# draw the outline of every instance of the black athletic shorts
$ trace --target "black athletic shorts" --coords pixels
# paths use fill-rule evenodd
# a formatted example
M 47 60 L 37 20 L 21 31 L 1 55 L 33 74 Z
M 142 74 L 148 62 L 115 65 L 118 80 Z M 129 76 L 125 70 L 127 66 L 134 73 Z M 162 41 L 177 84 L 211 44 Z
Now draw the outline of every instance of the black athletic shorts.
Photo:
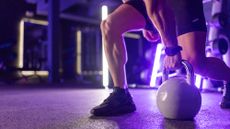
M 172 9 L 174 12 L 176 23 L 176 25 L 177 35 L 181 35 L 189 32 L 198 31 L 207 31 L 204 14 L 203 11 L 203 5 L 202 0 L 168 0 L 170 6 L 171 4 L 172 8 Z M 143 0 L 129 0 L 129 1 L 125 3 L 128 4 L 134 7 L 135 8 L 145 17 L 146 21 L 146 29 L 153 29 L 153 26 L 148 16 L 147 17 L 147 12 Z

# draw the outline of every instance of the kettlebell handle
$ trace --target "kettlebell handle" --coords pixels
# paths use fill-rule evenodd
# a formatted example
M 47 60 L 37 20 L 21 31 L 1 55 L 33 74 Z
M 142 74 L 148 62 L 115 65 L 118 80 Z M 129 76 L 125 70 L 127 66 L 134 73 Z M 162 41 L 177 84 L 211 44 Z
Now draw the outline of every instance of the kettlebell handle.
M 192 86 L 194 86 L 194 71 L 192 66 L 188 61 L 184 60 L 182 60 L 182 66 L 185 68 L 186 72 L 187 83 L 191 85 Z M 162 78 L 163 82 L 167 80 L 168 80 L 169 69 L 168 71 L 165 67 L 163 70 L 163 74 Z

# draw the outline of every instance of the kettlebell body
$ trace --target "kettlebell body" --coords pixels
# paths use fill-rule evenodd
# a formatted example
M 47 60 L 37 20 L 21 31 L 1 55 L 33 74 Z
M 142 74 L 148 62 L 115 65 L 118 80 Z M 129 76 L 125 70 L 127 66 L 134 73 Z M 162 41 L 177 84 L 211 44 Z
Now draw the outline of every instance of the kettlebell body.
M 191 74 L 194 74 L 190 72 L 192 72 L 191 66 L 187 66 L 189 62 L 184 62 L 185 67 L 187 68 L 186 71 L 191 73 L 187 73 L 188 76 L 189 74 L 189 79 L 184 77 L 173 77 L 166 80 L 162 83 L 157 92 L 157 96 L 156 102 L 157 100 L 157 106 L 162 115 L 166 118 L 171 119 L 185 120 L 192 119 L 196 116 L 199 111 L 201 107 L 201 96 L 200 92 L 197 87 L 193 84 L 194 81 L 192 80 L 194 75 Z

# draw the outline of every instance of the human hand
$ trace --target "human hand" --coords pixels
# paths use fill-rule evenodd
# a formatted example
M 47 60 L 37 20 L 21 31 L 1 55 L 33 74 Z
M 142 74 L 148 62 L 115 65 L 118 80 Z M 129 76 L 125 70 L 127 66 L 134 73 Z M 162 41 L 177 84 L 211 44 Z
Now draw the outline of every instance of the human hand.
M 159 33 L 154 33 L 153 31 L 144 29 L 142 31 L 144 38 L 150 42 L 155 42 L 159 40 L 160 40 L 160 36 Z
M 175 70 L 181 67 L 182 64 L 181 63 L 182 61 L 181 54 L 179 51 L 179 53 L 173 56 L 170 56 L 166 55 L 164 59 L 164 65 L 163 63 L 164 67 L 165 68 L 168 70 Z

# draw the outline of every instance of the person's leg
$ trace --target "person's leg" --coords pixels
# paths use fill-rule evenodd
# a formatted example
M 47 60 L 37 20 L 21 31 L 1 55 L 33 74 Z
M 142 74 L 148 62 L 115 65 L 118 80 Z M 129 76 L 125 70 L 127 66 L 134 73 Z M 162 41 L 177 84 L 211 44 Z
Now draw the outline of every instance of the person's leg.
M 205 21 L 203 12 L 202 1 L 200 0 L 167 0 L 169 1 L 164 0 L 158 1 L 159 0 L 152 1 L 154 0 L 145 0 L 146 6 L 149 16 L 161 35 L 163 42 L 172 42 L 171 44 L 174 44 L 174 42 L 177 42 L 175 34 L 175 22 L 173 17 L 175 16 L 178 34 L 178 44 L 183 47 L 182 54 L 182 58 L 187 60 L 194 66 L 195 72 L 200 74 L 204 76 L 207 76 L 213 79 L 219 80 L 230 81 L 230 68 L 221 60 L 217 58 L 209 57 L 207 58 L 205 54 L 206 30 Z M 174 13 L 170 12 L 172 9 Z M 168 6 L 171 5 L 172 7 Z
M 135 104 L 134 104 L 131 96 L 128 91 L 127 86 L 126 74 L 125 69 L 125 65 L 127 61 L 127 54 L 123 36 L 124 33 L 131 30 L 144 28 L 146 22 L 145 18 L 135 7 L 130 4 L 126 3 L 127 4 L 123 4 L 110 14 L 107 19 L 101 22 L 101 27 L 104 49 L 105 47 L 105 52 L 107 59 L 110 73 L 115 87 L 113 91 L 107 99 L 105 99 L 103 103 L 95 107 L 91 110 L 91 114 L 98 116 L 110 116 L 123 114 L 132 112 L 136 110 Z
M 110 14 L 106 20 L 102 21 L 101 26 L 103 41 L 106 55 L 108 63 L 110 73 L 115 87 L 126 88 L 127 88 L 127 83 L 125 69 L 125 65 L 127 61 L 127 55 L 125 46 L 122 35 L 126 32 L 133 29 L 139 29 L 144 27 L 145 25 L 145 20 L 143 16 L 134 8 L 131 6 L 127 4 L 122 4 L 121 6 L 117 8 L 114 12 Z
M 206 32 L 200 32 L 196 31 L 198 32 L 191 32 L 178 36 L 179 45 L 181 45 L 183 49 L 181 53 L 182 53 L 182 58 L 187 60 L 193 65 L 194 69 L 195 72 L 203 76 L 204 76 L 217 80 L 230 81 L 230 68 L 221 60 L 217 58 L 213 57 L 206 57 L 205 52 L 205 46 L 206 36 Z
M 177 26 L 178 40 L 179 45 L 182 46 L 183 49 L 181 53 L 182 55 L 182 59 L 188 60 L 193 66 L 195 73 L 217 80 L 222 80 L 229 83 L 225 84 L 229 86 L 225 88 L 224 96 L 222 101 L 221 106 L 222 107 L 230 108 L 230 84 L 229 85 L 230 79 L 230 68 L 221 60 L 217 58 L 213 57 L 206 57 L 205 49 L 206 35 L 206 28 L 204 16 L 203 12 L 202 1 L 200 0 L 177 0 L 177 3 L 173 2 L 170 4 L 172 5 L 175 16 Z M 190 9 L 188 9 L 188 4 L 190 7 Z
M 183 49 L 182 52 L 182 58 L 189 61 L 193 66 L 195 72 L 203 76 L 204 76 L 217 80 L 221 80 L 225 81 L 224 88 L 223 98 L 220 104 L 221 108 L 230 108 L 230 69 L 223 61 L 218 58 L 212 57 L 206 57 L 205 54 L 205 41 L 206 33 L 204 32 L 191 32 L 178 36 L 179 45 L 181 45 Z
M 161 35 L 163 42 L 172 42 L 177 41 L 173 37 L 174 22 L 172 14 L 169 13 L 171 12 L 163 9 L 167 8 L 171 8 L 173 10 L 176 22 L 177 27 L 178 39 L 178 43 L 183 49 L 182 53 L 182 58 L 187 60 L 193 65 L 195 72 L 204 76 L 218 80 L 222 80 L 226 81 L 230 88 L 230 68 L 221 60 L 216 58 L 210 57 L 206 57 L 205 52 L 206 33 L 206 29 L 205 20 L 203 12 L 202 0 L 168 0 L 170 7 L 163 1 L 159 4 L 159 1 L 155 0 L 156 1 L 150 0 L 145 0 L 146 6 L 150 17 L 152 21 L 155 25 Z M 224 98 L 230 98 L 230 89 L 225 88 Z M 230 107 L 230 101 L 221 107 Z M 161 4 L 165 5 L 167 6 L 157 6 Z M 171 20 L 167 15 L 171 16 Z M 165 15 L 167 17 L 164 17 L 164 13 Z M 156 12 L 157 14 L 153 14 Z
M 169 0 L 171 6 L 174 13 L 177 27 L 178 40 L 178 44 L 183 48 L 182 52 L 181 50 L 182 58 L 187 60 L 193 65 L 195 72 L 203 76 L 206 76 L 213 79 L 219 80 L 230 81 L 230 68 L 228 68 L 226 64 L 221 60 L 217 58 L 211 57 L 206 57 L 205 49 L 206 35 L 206 30 L 207 32 L 204 15 L 203 11 L 202 0 Z

